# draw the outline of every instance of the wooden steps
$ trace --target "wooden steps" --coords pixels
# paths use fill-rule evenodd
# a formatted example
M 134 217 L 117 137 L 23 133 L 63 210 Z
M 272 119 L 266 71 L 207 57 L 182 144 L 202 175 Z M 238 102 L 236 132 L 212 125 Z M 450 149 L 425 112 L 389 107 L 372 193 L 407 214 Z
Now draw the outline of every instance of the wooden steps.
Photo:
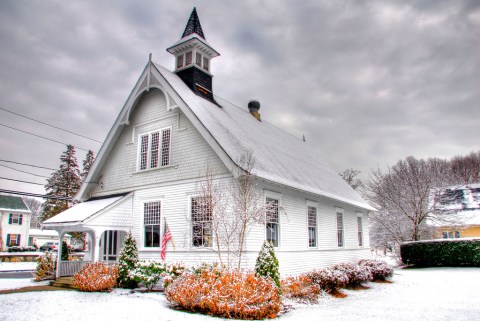
M 73 276 L 64 276 L 58 278 L 50 284 L 53 285 L 51 286 L 57 287 L 69 289 L 77 289 L 73 284 Z

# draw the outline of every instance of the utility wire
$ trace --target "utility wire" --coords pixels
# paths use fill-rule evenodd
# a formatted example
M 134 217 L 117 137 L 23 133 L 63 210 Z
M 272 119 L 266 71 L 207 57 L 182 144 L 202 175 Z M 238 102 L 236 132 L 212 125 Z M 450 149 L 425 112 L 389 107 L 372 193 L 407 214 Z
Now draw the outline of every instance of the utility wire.
M 0 110 L 2 110 L 18 116 L 22 117 L 41 124 L 60 130 L 65 132 L 79 136 L 90 140 L 99 143 L 104 143 L 102 142 L 97 140 L 68 130 L 43 122 L 17 113 L 11 111 L 4 108 L 0 107 Z
M 57 169 L 50 168 L 41 166 L 34 165 L 23 163 L 12 161 L 0 159 L 1 162 L 5 162 L 21 165 L 33 167 L 38 168 L 51 170 L 56 171 Z
M 55 140 L 45 137 L 26 131 L 19 129 L 3 124 L 0 123 L 0 126 L 2 126 L 18 131 L 31 135 L 37 137 L 54 142 L 55 142 L 62 145 L 68 145 L 68 144 Z M 89 150 L 76 146 L 74 146 L 75 148 L 86 151 L 88 152 Z
M 44 186 L 45 184 L 31 182 L 20 180 L 13 179 L 2 177 L 0 177 L 0 179 L 8 180 L 13 181 L 25 183 L 31 184 Z
M 46 195 L 31 193 L 18 191 L 6 190 L 0 189 L 0 193 L 12 194 L 25 196 L 38 197 L 46 199 L 55 199 L 60 200 L 71 201 L 72 199 L 73 198 L 67 197 L 50 195 Z
M 6 165 L 0 164 L 0 166 L 10 169 L 20 172 L 28 174 L 39 177 L 45 178 L 49 178 L 49 177 L 41 175 L 36 174 L 21 170 L 11 167 Z

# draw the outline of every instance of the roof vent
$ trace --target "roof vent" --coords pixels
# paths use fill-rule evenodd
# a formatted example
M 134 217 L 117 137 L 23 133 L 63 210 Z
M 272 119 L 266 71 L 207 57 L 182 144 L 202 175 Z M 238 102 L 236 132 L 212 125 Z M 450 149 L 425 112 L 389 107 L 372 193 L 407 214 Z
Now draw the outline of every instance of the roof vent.
M 260 113 L 258 112 L 260 108 L 260 103 L 256 100 L 251 100 L 248 104 L 248 108 L 250 113 L 259 121 L 261 121 Z

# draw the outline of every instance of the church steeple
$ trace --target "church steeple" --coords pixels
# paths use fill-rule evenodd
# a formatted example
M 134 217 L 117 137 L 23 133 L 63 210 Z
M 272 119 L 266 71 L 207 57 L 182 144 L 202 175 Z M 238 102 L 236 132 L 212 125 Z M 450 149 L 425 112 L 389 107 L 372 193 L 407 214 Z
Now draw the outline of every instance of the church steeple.
M 190 34 L 195 33 L 201 37 L 205 40 L 206 40 L 205 36 L 204 36 L 202 28 L 196 10 L 195 6 L 194 8 L 187 23 L 186 27 L 182 36 L 182 38 L 183 38 L 190 35 Z
M 194 8 L 187 23 L 181 39 L 166 50 L 176 57 L 175 72 L 193 92 L 202 97 L 214 102 L 212 86 L 212 80 L 213 76 L 210 72 L 210 63 L 211 59 L 220 55 L 206 40 L 197 13 L 196 8 Z

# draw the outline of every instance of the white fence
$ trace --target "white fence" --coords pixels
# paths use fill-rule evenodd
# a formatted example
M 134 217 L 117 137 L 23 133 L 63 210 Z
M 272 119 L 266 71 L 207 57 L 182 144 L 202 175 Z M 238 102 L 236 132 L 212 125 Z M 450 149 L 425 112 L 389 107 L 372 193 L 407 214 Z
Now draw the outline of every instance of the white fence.
M 71 276 L 80 271 L 86 264 L 91 262 L 85 261 L 61 261 L 60 268 L 60 276 Z

